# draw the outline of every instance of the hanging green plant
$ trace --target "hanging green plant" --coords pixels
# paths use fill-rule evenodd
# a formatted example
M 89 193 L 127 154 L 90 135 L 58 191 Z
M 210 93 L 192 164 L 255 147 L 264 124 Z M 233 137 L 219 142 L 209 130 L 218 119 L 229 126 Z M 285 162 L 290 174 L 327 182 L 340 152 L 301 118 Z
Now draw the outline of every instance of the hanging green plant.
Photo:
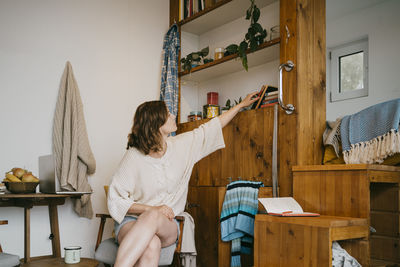
M 201 51 L 195 52 L 193 52 L 189 54 L 185 57 L 181 59 L 182 67 L 184 71 L 188 71 L 190 72 L 192 67 L 195 65 L 198 65 L 200 62 L 202 58 L 204 62 L 204 58 L 208 55 L 209 51 L 209 47 L 205 47 L 207 48 L 203 48 Z
M 260 12 L 259 8 L 255 5 L 255 0 L 251 0 L 251 5 L 246 12 L 246 20 L 250 20 L 250 25 L 248 31 L 245 35 L 245 39 L 238 45 L 232 44 L 225 48 L 226 52 L 226 55 L 237 53 L 242 60 L 242 64 L 246 71 L 248 71 L 248 65 L 246 49 L 250 48 L 250 51 L 255 51 L 259 45 L 263 43 L 265 38 L 267 37 L 267 32 L 258 22 L 260 16 Z

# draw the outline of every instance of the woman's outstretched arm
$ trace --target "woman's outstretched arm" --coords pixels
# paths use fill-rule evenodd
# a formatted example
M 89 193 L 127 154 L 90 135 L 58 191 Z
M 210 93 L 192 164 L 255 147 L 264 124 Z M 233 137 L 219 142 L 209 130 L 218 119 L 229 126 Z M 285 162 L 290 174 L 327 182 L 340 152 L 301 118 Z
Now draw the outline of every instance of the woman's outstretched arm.
M 259 97 L 253 98 L 257 93 L 258 92 L 253 92 L 255 93 L 248 94 L 243 101 L 226 112 L 220 115 L 219 118 L 221 125 L 222 128 L 226 126 L 235 116 L 240 110 L 240 109 L 248 106 L 252 104 L 259 99 Z

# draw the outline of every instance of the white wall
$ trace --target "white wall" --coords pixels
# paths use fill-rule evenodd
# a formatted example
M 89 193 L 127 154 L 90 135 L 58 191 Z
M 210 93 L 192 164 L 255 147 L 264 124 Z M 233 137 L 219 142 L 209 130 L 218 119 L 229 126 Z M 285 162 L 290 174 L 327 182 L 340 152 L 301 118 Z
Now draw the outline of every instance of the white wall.
M 275 60 L 249 69 L 248 72 L 244 70 L 211 80 L 198 83 L 188 82 L 183 82 L 181 90 L 181 108 L 181 120 L 185 122 L 190 111 L 202 111 L 203 105 L 207 104 L 207 92 L 219 92 L 219 104 L 221 107 L 225 105 L 227 99 L 236 100 L 240 97 L 244 98 L 249 93 L 260 90 L 262 85 L 266 84 L 278 86 L 279 73 L 278 72 L 279 60 Z M 226 47 L 231 44 L 238 44 L 243 40 L 250 23 L 244 16 L 240 18 L 214 29 L 199 36 L 182 32 L 182 57 L 192 52 L 198 51 L 208 46 L 210 50 L 208 57 L 214 58 L 214 51 L 216 47 Z M 268 32 L 267 40 L 269 40 L 270 28 L 279 24 L 279 1 L 260 9 L 261 13 L 259 22 Z M 241 61 L 238 59 L 237 64 L 241 65 Z
M 327 11 L 329 20 L 327 20 L 326 38 L 327 48 L 334 47 L 341 44 L 368 36 L 369 40 L 369 96 L 358 98 L 335 102 L 331 103 L 329 96 L 330 89 L 329 68 L 329 62 L 327 59 L 327 120 L 335 120 L 337 117 L 352 114 L 372 105 L 400 97 L 400 79 L 398 63 L 400 60 L 399 45 L 400 41 L 400 18 L 399 14 L 400 6 L 400 1 L 396 0 L 384 1 L 366 8 L 356 10 L 343 16 L 330 16 L 328 7 L 336 10 L 340 10 L 338 5 L 342 5 L 347 1 L 328 0 Z
M 97 172 L 88 179 L 94 191 L 92 198 L 95 213 L 107 211 L 103 186 L 108 183 L 125 150 L 126 138 L 131 126 L 132 117 L 137 105 L 147 100 L 158 99 L 159 95 L 161 59 L 163 37 L 168 28 L 169 1 L 161 0 L 144 1 L 136 0 L 109 1 L 105 0 L 68 1 L 38 0 L 1 0 L 0 5 L 0 88 L 0 173 L 4 173 L 13 167 L 18 166 L 32 170 L 34 174 L 38 174 L 38 156 L 51 153 L 51 139 L 52 123 L 61 75 L 67 60 L 71 61 L 82 98 L 90 143 L 97 162 Z M 82 245 L 82 256 L 87 257 L 93 256 L 99 220 L 95 218 L 91 220 L 78 217 L 72 210 L 72 204 L 69 199 L 66 204 L 58 207 L 61 244 L 61 248 L 70 245 Z M 0 227 L 0 238 L 3 249 L 7 252 L 17 254 L 23 258 L 23 208 L 4 208 L 0 209 L 0 219 L 7 219 L 10 223 Z M 31 214 L 31 256 L 39 256 L 51 253 L 51 242 L 48 238 L 50 232 L 47 207 L 32 207 Z M 107 234 L 110 234 L 111 222 L 107 226 Z

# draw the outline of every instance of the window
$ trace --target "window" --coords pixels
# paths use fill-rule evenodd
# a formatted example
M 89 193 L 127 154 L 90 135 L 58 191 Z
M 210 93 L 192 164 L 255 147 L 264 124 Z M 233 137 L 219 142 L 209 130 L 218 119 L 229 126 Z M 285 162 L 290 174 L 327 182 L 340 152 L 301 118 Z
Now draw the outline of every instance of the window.
M 330 49 L 329 55 L 330 65 L 331 95 L 331 102 L 360 97 L 368 96 L 368 39 L 364 39 L 353 42 Z

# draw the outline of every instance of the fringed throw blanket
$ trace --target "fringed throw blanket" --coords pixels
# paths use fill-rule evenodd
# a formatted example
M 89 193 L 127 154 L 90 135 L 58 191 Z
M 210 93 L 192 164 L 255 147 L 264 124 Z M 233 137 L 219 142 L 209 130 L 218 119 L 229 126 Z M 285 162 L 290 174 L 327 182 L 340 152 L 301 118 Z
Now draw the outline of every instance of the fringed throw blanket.
M 343 152 L 344 159 L 347 164 L 372 163 L 381 163 L 387 157 L 400 152 L 400 136 L 399 132 L 400 114 L 400 99 L 393 100 L 378 104 L 363 110 L 353 115 L 343 117 L 340 127 Z
M 222 241 L 232 241 L 231 246 L 231 267 L 241 267 L 240 256 L 241 253 L 250 254 L 253 240 L 254 230 L 254 219 L 258 209 L 258 188 L 263 186 L 263 182 L 244 181 L 240 180 L 230 183 L 227 187 L 220 218 L 221 224 L 221 237 Z
M 325 146 L 329 145 L 333 147 L 337 157 L 339 157 L 340 146 L 341 140 L 340 132 L 341 118 L 339 118 L 335 121 L 327 121 L 326 124 L 326 129 L 323 134 L 323 140 L 324 146 Z

